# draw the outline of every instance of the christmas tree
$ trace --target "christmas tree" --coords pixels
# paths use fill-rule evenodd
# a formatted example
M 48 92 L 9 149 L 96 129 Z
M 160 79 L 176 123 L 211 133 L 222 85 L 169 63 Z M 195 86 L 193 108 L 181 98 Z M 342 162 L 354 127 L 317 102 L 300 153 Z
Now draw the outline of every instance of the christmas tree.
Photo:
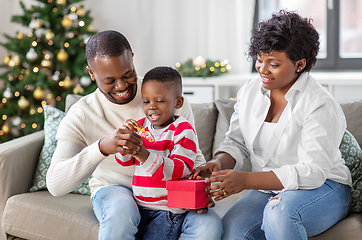
M 3 63 L 0 67 L 5 68 L 5 72 L 0 75 L 0 81 L 4 82 L 4 86 L 0 91 L 0 143 L 43 129 L 44 122 L 42 105 L 47 104 L 64 111 L 65 105 L 65 97 L 72 93 L 83 95 L 94 91 L 96 87 L 89 77 L 86 70 L 85 45 L 90 36 L 94 34 L 91 23 L 90 11 L 85 11 L 82 5 L 78 4 L 84 0 L 37 0 L 38 4 L 27 9 L 20 0 L 23 15 L 17 15 L 12 17 L 11 21 L 21 24 L 29 29 L 28 33 L 20 31 L 14 33 L 15 37 L 3 34 L 8 41 L 0 44 L 5 48 L 7 53 L 3 58 Z

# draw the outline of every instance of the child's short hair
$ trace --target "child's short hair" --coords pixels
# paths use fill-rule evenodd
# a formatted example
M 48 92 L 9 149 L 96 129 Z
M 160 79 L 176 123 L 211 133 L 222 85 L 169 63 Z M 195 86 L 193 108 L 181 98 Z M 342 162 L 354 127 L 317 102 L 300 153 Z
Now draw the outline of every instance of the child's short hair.
M 104 57 L 117 57 L 123 54 L 125 50 L 129 50 L 132 53 L 131 47 L 128 41 L 124 35 L 116 31 L 112 30 L 105 30 L 107 31 L 102 31 L 95 34 L 89 39 L 86 45 L 86 57 L 88 65 L 93 62 L 95 58 L 99 56 Z
M 178 71 L 171 67 L 165 66 L 160 66 L 152 69 L 148 71 L 145 75 L 143 79 L 142 85 L 148 81 L 153 80 L 166 83 L 173 83 L 179 93 L 180 97 L 182 94 L 182 80 L 181 76 Z

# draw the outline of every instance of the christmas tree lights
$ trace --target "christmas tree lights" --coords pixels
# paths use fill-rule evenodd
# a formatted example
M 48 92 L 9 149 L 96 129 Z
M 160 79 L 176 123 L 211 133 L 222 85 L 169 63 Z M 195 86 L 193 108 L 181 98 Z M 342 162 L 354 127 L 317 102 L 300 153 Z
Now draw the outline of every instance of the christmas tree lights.
M 1 43 L 7 52 L 0 67 L 5 69 L 0 76 L 0 81 L 4 82 L 4 88 L 0 90 L 0 143 L 43 129 L 43 112 L 42 105 L 46 104 L 64 110 L 65 106 L 65 96 L 71 93 L 80 94 L 88 94 L 96 89 L 95 83 L 91 81 L 86 70 L 85 45 L 90 36 L 95 33 L 91 25 L 90 11 L 86 11 L 80 3 L 84 0 L 37 0 L 38 4 L 27 9 L 22 1 L 19 1 L 24 14 L 13 16 L 11 20 L 29 28 L 28 32 L 17 31 L 14 38 L 4 33 L 7 43 Z

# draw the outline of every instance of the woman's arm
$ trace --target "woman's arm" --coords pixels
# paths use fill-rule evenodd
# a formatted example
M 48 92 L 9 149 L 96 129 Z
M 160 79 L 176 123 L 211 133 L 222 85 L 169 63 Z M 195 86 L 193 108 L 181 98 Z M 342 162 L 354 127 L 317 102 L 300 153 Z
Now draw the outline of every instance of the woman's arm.
M 282 184 L 276 175 L 272 171 L 268 172 L 246 172 L 234 170 L 224 170 L 212 173 L 211 177 L 205 180 L 205 183 L 212 182 L 216 183 L 205 189 L 209 191 L 211 190 L 210 195 L 217 198 L 214 199 L 217 201 L 227 197 L 233 194 L 240 192 L 245 189 L 252 189 L 273 190 L 278 191 L 284 188 Z

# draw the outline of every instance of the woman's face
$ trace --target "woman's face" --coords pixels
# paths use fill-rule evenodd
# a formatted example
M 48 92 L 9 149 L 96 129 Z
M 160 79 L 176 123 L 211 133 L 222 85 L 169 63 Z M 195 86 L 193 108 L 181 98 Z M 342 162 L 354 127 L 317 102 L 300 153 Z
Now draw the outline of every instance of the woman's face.
M 285 94 L 295 82 L 299 76 L 299 72 L 305 67 L 305 59 L 298 60 L 294 65 L 284 52 L 277 51 L 273 51 L 268 54 L 262 52 L 257 58 L 255 65 L 256 70 L 258 71 L 262 79 L 264 89 L 275 90 L 281 91 Z
M 137 75 L 133 63 L 133 56 L 130 51 L 126 50 L 124 53 L 117 57 L 96 57 L 92 63 L 87 68 L 92 80 L 95 80 L 99 89 L 105 96 L 108 100 L 114 103 L 119 104 L 126 104 L 133 100 L 136 94 L 137 88 Z

